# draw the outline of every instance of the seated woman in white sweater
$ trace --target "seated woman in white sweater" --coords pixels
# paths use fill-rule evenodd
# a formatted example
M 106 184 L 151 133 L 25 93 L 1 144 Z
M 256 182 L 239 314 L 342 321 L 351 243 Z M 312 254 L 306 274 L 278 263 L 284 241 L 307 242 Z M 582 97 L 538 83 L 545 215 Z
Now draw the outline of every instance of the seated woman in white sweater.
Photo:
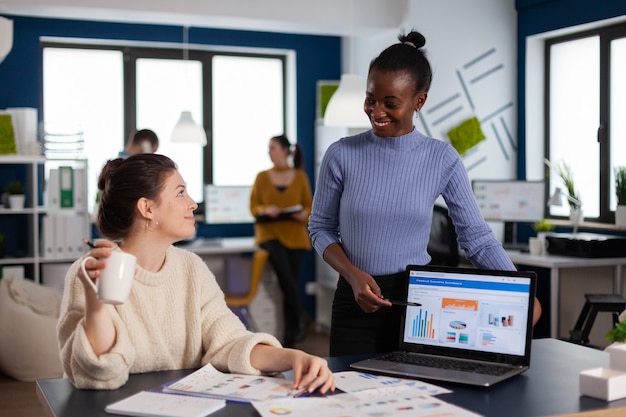
M 57 328 L 64 373 L 77 388 L 114 389 L 124 384 L 130 374 L 162 370 L 193 368 L 210 363 L 222 371 L 253 374 L 294 370 L 294 389 L 334 391 L 334 379 L 324 359 L 293 349 L 282 348 L 276 338 L 268 334 L 249 332 L 227 306 L 214 276 L 199 256 L 171 245 L 194 234 L 194 211 L 198 205 L 186 194 L 185 184 L 174 162 L 165 156 L 154 154 L 138 154 L 125 159 L 110 160 L 103 168 L 98 183 L 101 196 L 98 218 L 99 232 L 111 240 L 99 240 L 88 254 L 99 260 L 86 260 L 87 277 L 81 271 L 79 258 L 71 267 L 66 277 L 61 313 Z M 129 298 L 123 305 L 102 304 L 85 280 L 95 280 L 100 274 L 111 251 L 123 251 L 137 256 L 137 267 Z

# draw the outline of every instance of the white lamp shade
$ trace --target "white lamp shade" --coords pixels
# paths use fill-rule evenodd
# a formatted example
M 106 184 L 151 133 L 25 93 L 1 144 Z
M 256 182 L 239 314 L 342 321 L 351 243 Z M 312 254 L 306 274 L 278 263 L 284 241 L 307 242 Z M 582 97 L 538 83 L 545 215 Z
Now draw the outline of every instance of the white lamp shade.
M 203 128 L 197 125 L 194 121 L 189 111 L 182 111 L 179 120 L 172 131 L 171 138 L 171 142 L 178 142 L 197 143 L 203 146 L 207 145 L 207 138 L 206 133 Z
M 558 187 L 557 186 L 554 192 L 550 197 L 548 200 L 547 205 L 550 206 L 561 206 L 563 205 L 562 192 L 560 188 Z
M 12 49 L 13 41 L 13 21 L 9 19 L 0 16 L 0 62 L 2 62 Z
M 547 206 L 563 206 L 563 196 L 577 208 L 578 208 L 582 205 L 581 201 L 567 194 L 563 193 L 560 187 L 556 187 L 555 191 L 552 196 L 548 199 Z
M 330 126 L 353 127 L 371 127 L 370 121 L 364 111 L 365 87 L 360 75 L 356 74 L 342 74 L 339 87 L 331 97 L 325 110 L 324 119 L 324 125 Z

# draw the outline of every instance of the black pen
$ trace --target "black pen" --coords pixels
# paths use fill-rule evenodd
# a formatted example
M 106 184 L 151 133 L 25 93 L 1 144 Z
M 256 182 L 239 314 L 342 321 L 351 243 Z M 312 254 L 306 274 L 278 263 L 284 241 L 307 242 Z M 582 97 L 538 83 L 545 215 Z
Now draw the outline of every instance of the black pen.
M 384 299 L 385 301 L 390 302 L 390 303 L 395 305 L 410 306 L 423 306 L 419 303 L 407 301 L 394 300 L 388 299 Z
M 83 239 L 83 242 L 88 245 L 92 249 L 96 247 L 94 243 L 93 243 L 87 239 Z

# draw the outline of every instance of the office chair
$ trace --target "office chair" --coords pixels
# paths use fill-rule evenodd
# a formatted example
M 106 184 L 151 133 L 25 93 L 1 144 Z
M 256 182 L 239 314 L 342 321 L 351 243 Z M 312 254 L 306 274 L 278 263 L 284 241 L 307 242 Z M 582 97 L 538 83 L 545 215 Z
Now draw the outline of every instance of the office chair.
M 455 229 L 451 218 L 449 217 L 447 208 L 436 205 L 433 208 L 433 215 L 430 234 L 430 238 L 428 243 L 427 250 L 432 259 L 429 265 L 452 266 L 458 266 L 459 262 L 459 255 L 458 244 Z
M 229 294 L 225 295 L 227 305 L 233 310 L 237 309 L 238 314 L 248 329 L 258 332 L 258 328 L 249 312 L 249 306 L 256 296 L 262 277 L 264 269 L 269 257 L 269 252 L 260 248 L 254 252 L 252 259 L 251 274 L 250 284 L 247 293 L 239 294 Z

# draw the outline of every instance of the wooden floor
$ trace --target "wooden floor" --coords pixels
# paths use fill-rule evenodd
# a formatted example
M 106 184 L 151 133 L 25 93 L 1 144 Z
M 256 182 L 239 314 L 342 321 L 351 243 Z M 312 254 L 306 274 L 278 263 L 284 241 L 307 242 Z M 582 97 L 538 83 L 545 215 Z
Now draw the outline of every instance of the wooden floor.
M 34 382 L 20 382 L 15 380 L 0 373 L 0 416 L 5 417 L 41 417 L 47 415 L 41 405 L 36 395 Z M 328 356 L 328 334 L 324 331 L 318 331 L 314 324 L 311 327 L 306 339 L 295 346 L 309 353 L 318 355 L 324 357 Z

